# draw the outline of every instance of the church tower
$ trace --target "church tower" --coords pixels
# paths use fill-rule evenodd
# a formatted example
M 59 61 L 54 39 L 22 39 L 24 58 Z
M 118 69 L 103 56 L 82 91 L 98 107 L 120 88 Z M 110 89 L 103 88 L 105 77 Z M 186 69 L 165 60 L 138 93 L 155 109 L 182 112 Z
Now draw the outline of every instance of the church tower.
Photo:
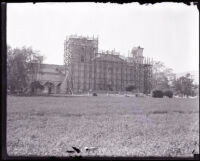
M 67 37 L 64 43 L 64 62 L 66 74 L 67 77 L 65 81 L 67 82 L 66 88 L 65 88 L 67 93 L 72 92 L 76 92 L 76 93 L 85 91 L 89 91 L 89 90 L 92 85 L 92 63 L 91 65 L 92 60 L 96 55 L 98 52 L 98 38 L 90 37 L 85 37 L 73 35 L 68 37 Z

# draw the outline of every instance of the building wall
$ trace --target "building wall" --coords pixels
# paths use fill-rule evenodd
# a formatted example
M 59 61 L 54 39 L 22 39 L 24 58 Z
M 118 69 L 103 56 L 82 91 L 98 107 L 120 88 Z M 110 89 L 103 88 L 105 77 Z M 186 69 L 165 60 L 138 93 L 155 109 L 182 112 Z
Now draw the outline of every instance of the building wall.
M 105 91 L 124 91 L 128 85 L 135 85 L 137 88 L 137 92 L 142 92 L 144 93 L 149 91 L 149 80 L 150 76 L 148 76 L 150 71 L 150 66 L 146 67 L 143 63 L 144 58 L 142 54 L 143 48 L 137 47 L 132 50 L 132 56 L 130 60 L 123 60 L 119 58 L 119 56 L 114 53 L 110 54 L 106 53 L 98 53 L 98 39 L 89 39 L 81 37 L 76 37 L 74 38 L 72 37 L 65 41 L 65 67 L 69 72 L 68 81 L 67 85 L 74 93 L 82 92 L 91 91 L 89 90 L 98 91 L 100 90 Z
M 103 90 L 109 90 L 120 91 L 124 90 L 123 86 L 124 82 L 123 76 L 124 72 L 123 73 L 124 69 L 123 63 L 115 62 L 111 62 L 107 61 L 109 62 L 105 62 L 103 68 L 102 66 L 102 70 L 100 70 L 99 69 L 100 73 L 99 75 L 97 71 L 97 78 L 99 81 L 97 82 L 97 86 L 100 82 L 100 84 L 103 88 Z M 98 88 L 96 88 L 100 90 L 102 89 Z M 99 68 L 98 66 L 97 68 Z M 98 69 L 96 70 L 98 71 Z
M 35 81 L 39 81 L 40 83 L 44 88 L 43 90 L 39 89 L 36 89 L 35 92 L 38 93 L 60 93 L 60 86 L 65 76 L 64 67 L 63 65 L 45 64 L 35 64 L 35 69 L 37 69 L 37 72 L 29 73 L 30 84 Z M 50 83 L 50 87 L 49 85 Z
M 65 60 L 66 60 L 65 64 L 67 64 L 66 69 L 70 71 L 69 78 L 68 88 L 73 89 L 74 92 L 80 92 L 89 91 L 92 86 L 92 60 L 95 56 L 98 50 L 98 40 L 94 38 L 95 39 L 88 39 L 84 37 L 79 37 L 73 38 L 75 37 L 71 37 L 66 41 L 65 42 Z
M 150 93 L 151 89 L 151 65 L 143 61 L 144 58 L 142 54 L 143 48 L 134 48 L 132 51 L 132 56 L 126 59 L 122 59 L 116 52 L 104 52 L 98 53 L 98 39 L 89 39 L 81 37 L 75 38 L 71 37 L 65 41 L 64 56 L 64 60 L 65 64 L 63 65 L 43 64 L 36 67 L 34 74 L 37 73 L 33 78 L 41 82 L 44 87 L 43 93 L 48 93 L 49 89 L 53 93 L 64 93 L 73 91 L 75 93 L 93 91 L 124 91 L 128 85 L 132 85 L 136 86 L 138 92 L 146 93 Z M 50 88 L 48 83 L 52 84 Z
M 40 69 L 38 73 L 37 74 L 37 79 L 40 81 L 42 81 L 46 82 L 44 81 L 57 82 L 62 82 L 63 79 L 65 75 L 63 66 L 62 65 L 46 64 L 42 64 L 40 67 Z

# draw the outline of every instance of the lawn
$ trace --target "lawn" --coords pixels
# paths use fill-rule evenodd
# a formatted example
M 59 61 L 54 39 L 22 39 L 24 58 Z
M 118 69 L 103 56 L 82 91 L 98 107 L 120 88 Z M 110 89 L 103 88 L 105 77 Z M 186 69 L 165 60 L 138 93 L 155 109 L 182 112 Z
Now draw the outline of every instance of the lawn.
M 141 156 L 192 156 L 192 151 L 199 153 L 199 99 L 161 98 L 112 96 L 82 97 L 21 97 L 7 96 L 7 149 L 8 155 L 15 155 L 64 156 L 75 155 L 65 152 L 72 149 L 72 146 L 78 147 L 82 152 L 78 155 L 87 156 Z M 97 149 L 89 152 L 85 151 L 84 147 L 97 147 Z

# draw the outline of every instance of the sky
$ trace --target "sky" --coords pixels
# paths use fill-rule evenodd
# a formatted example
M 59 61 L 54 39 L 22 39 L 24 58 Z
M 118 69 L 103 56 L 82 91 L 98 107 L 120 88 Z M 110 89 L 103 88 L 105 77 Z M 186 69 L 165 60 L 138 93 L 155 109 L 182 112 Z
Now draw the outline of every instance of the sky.
M 7 42 L 12 48 L 25 46 L 34 48 L 32 50 L 39 50 L 41 54 L 45 56 L 44 63 L 53 64 L 63 64 L 64 46 L 64 41 L 67 36 L 76 34 L 82 36 L 94 36 L 99 38 L 99 50 L 112 50 L 114 49 L 124 56 L 128 56 L 128 52 L 135 46 L 140 46 L 144 48 L 143 55 L 154 59 L 154 60 L 163 62 L 167 67 L 172 68 L 175 73 L 190 71 L 199 71 L 199 15 L 197 6 L 193 5 L 188 6 L 182 3 L 172 3 L 168 2 L 164 3 L 157 3 L 153 5 L 141 5 L 138 3 L 116 4 L 108 3 L 95 3 L 89 2 L 79 3 L 74 3 L 9 3 L 7 7 Z

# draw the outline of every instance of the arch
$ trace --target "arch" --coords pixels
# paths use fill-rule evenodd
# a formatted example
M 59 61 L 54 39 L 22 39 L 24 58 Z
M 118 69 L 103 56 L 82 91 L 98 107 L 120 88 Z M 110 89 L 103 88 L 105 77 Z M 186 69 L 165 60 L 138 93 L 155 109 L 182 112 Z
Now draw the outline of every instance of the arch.
M 53 83 L 49 81 L 47 81 L 44 85 L 44 87 L 48 88 L 47 89 L 47 93 L 50 94 L 54 93 L 55 88 L 54 83 Z
M 44 86 L 38 81 L 34 81 L 32 82 L 31 83 L 31 92 L 33 93 L 38 92 L 39 89 L 40 91 L 44 89 Z

